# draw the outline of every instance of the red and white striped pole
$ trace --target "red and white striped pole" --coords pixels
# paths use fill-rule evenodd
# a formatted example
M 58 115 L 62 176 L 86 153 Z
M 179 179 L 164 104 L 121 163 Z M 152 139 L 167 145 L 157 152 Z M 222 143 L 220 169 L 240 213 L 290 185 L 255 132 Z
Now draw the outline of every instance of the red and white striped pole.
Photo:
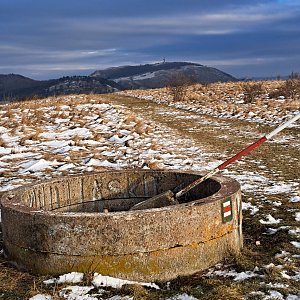
M 216 174 L 227 167 L 229 165 L 237 160 L 254 149 L 258 147 L 266 141 L 270 139 L 275 135 L 294 122 L 300 118 L 300 113 L 298 113 L 292 118 L 286 122 L 282 124 L 268 134 L 264 136 L 238 153 L 234 156 L 227 160 L 204 176 L 193 182 L 183 189 L 176 193 L 175 197 L 178 198 L 193 188 L 197 185 Z

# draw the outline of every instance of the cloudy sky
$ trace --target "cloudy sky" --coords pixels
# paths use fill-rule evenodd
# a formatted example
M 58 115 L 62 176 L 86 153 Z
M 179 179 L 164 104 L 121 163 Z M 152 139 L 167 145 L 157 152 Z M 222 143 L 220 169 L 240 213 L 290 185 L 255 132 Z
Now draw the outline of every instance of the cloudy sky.
M 218 68 L 237 77 L 247 77 L 287 75 L 293 71 L 300 72 L 300 0 L 150 0 L 0 0 L 0 74 L 15 73 L 38 79 L 45 79 L 59 77 L 65 75 L 87 75 L 97 69 L 128 64 L 139 64 L 165 61 L 190 61 Z

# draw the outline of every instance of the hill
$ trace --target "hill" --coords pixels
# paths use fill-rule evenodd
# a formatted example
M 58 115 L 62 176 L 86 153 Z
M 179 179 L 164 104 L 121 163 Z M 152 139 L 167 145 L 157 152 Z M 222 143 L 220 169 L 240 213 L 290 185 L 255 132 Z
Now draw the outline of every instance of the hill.
M 114 81 L 125 89 L 148 88 L 158 88 L 166 86 L 175 74 L 181 74 L 192 79 L 196 83 L 206 83 L 221 82 L 238 81 L 234 77 L 215 68 L 209 67 L 194 63 L 186 62 L 165 62 L 163 63 L 150 64 L 131 66 L 123 66 L 104 69 L 96 71 L 89 76 L 105 78 Z
M 166 86 L 176 75 L 183 75 L 187 78 L 191 79 L 193 83 L 206 83 L 221 82 L 238 81 L 234 77 L 217 69 L 189 62 L 165 62 L 163 63 L 150 64 L 131 66 L 120 66 L 96 71 L 89 76 L 68 76 L 57 79 L 45 80 L 36 80 L 15 74 L 0 75 L 0 101 L 22 100 L 27 98 L 38 97 L 45 97 L 55 95 L 80 94 L 102 94 L 127 89 L 137 89 L 158 88 Z
M 4 101 L 7 100 L 20 100 L 35 97 L 45 97 L 53 95 L 79 94 L 86 93 L 84 94 L 99 93 L 107 93 L 122 89 L 116 82 L 102 78 L 86 76 L 78 76 L 64 77 L 57 79 L 39 81 L 15 74 L 10 74 L 6 75 L 0 75 L 0 100 Z

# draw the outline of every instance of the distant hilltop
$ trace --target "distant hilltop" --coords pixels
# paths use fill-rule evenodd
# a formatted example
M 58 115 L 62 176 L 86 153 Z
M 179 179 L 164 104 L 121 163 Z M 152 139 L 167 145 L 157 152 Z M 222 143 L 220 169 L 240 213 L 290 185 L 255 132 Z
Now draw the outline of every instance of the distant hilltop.
M 149 64 L 130 66 L 123 66 L 104 69 L 96 71 L 89 76 L 96 77 L 100 77 L 114 81 L 125 89 L 148 88 L 158 88 L 166 86 L 174 74 L 182 74 L 193 79 L 194 83 L 205 83 L 220 82 L 237 81 L 236 78 L 215 68 L 209 67 L 194 63 L 188 62 L 162 62 L 164 63 Z
M 164 62 L 162 63 L 148 64 L 132 66 L 122 66 L 109 68 L 95 71 L 89 76 L 68 76 L 57 79 L 45 80 L 35 80 L 16 74 L 0 75 L 0 100 L 20 100 L 35 97 L 45 97 L 53 95 L 79 94 L 83 93 L 88 94 L 94 94 L 109 93 L 126 89 L 137 89 L 158 88 L 166 86 L 175 74 L 180 74 L 193 79 L 193 83 L 206 83 L 219 82 L 238 81 L 234 77 L 217 69 L 190 62 Z
M 16 74 L 9 74 L 7 75 L 0 75 L 0 100 L 5 101 L 29 99 L 35 97 L 46 97 L 56 95 L 79 94 L 98 94 L 109 93 L 120 90 L 123 88 L 115 82 L 102 78 L 86 76 L 68 76 L 57 79 L 45 80 L 35 80 Z

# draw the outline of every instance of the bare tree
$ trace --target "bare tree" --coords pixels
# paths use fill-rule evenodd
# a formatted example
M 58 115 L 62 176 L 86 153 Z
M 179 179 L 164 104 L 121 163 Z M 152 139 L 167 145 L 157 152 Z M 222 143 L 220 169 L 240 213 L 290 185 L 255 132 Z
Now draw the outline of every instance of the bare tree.
M 296 73 L 292 72 L 289 76 L 289 78 L 283 82 L 283 84 L 275 91 L 271 92 L 269 96 L 272 98 L 278 98 L 279 96 L 283 96 L 286 98 L 290 98 L 294 100 L 295 100 L 300 97 L 300 77 L 299 73 Z
M 258 82 L 257 83 L 247 82 L 248 83 L 244 83 L 243 87 L 244 93 L 244 103 L 252 103 L 256 97 L 257 97 L 263 93 L 262 83 Z
M 294 100 L 296 100 L 297 96 L 298 98 L 300 94 L 300 78 L 299 73 L 294 73 L 293 71 L 290 75 L 288 81 L 287 79 L 284 86 L 285 96 L 287 98 L 291 98 Z
M 195 84 L 195 79 L 193 76 L 189 76 L 183 73 L 174 73 L 170 78 L 167 84 L 168 89 L 172 96 L 174 101 L 179 101 L 183 100 L 185 95 L 186 95 L 187 89 L 188 86 L 193 84 L 194 82 Z

